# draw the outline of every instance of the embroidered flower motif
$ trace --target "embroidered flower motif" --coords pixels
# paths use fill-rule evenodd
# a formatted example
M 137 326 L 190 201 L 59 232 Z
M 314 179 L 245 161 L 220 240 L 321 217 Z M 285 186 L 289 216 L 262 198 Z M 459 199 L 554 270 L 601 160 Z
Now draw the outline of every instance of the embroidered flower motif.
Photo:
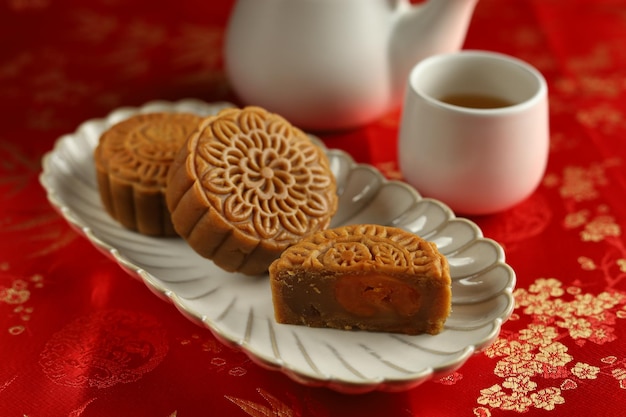
M 571 373 L 580 379 L 596 379 L 597 375 L 600 371 L 600 368 L 584 363 L 578 362 L 575 366 L 571 368 Z
M 582 256 L 578 258 L 579 265 L 580 264 L 582 269 L 588 271 L 592 271 L 598 268 L 593 260 L 593 259 L 586 257 Z
M 35 309 L 27 304 L 31 298 L 32 290 L 44 287 L 43 276 L 37 274 L 33 275 L 27 280 L 16 277 L 10 274 L 5 274 L 0 265 L 0 308 L 4 303 L 10 310 L 7 316 L 17 320 L 7 327 L 8 334 L 15 336 L 23 334 L 26 329 L 26 324 L 30 321 Z
M 589 210 L 582 210 L 577 212 L 571 213 L 565 217 L 564 224 L 567 229 L 573 229 L 579 227 L 583 225 L 588 221 L 589 215 Z
M 561 287 L 561 282 L 554 278 L 550 278 L 546 279 L 545 278 L 541 278 L 536 280 L 534 284 L 530 285 L 529 292 L 534 293 L 548 294 L 553 297 L 557 297 L 562 295 L 564 291 Z
M 561 389 L 554 387 L 551 387 L 544 389 L 530 395 L 530 398 L 534 406 L 537 408 L 548 410 L 553 410 L 557 404 L 565 404 L 565 399 L 561 395 Z
M 433 382 L 436 382 L 445 385 L 453 385 L 462 380 L 464 376 L 460 373 L 458 372 L 454 372 L 441 378 Z
M 561 343 L 556 342 L 547 346 L 539 348 L 539 353 L 534 357 L 540 362 L 547 363 L 553 365 L 562 366 L 566 364 L 571 361 L 573 357 L 567 353 L 568 348 Z
M 503 387 L 511 389 L 518 392 L 525 393 L 533 391 L 537 389 L 537 384 L 533 381 L 527 376 L 516 375 L 516 376 L 506 378 L 502 385 Z
M 501 406 L 505 396 L 506 398 L 506 393 L 502 389 L 501 385 L 493 385 L 492 387 L 485 389 L 480 390 L 481 395 L 476 402 L 483 405 L 488 405 L 494 408 L 497 408 Z
M 591 324 L 587 320 L 580 318 L 573 317 L 569 317 L 564 320 L 555 322 L 557 325 L 568 330 L 570 335 L 574 339 L 585 338 L 589 338 L 592 333 Z
M 595 199 L 598 195 L 596 184 L 606 182 L 602 172 L 592 168 L 588 169 L 573 166 L 564 168 L 563 177 L 563 183 L 560 190 L 561 197 L 566 199 L 570 198 L 576 201 L 582 201 Z
M 519 360 L 510 356 L 508 356 L 498 362 L 493 373 L 501 377 L 506 377 L 511 375 L 532 376 L 541 373 L 542 367 L 541 362 L 534 360 Z
M 237 397 L 227 395 L 224 397 L 230 401 L 251 417 L 264 417 L 268 416 L 285 417 L 294 417 L 300 413 L 295 412 L 291 404 L 287 404 L 281 401 L 277 397 L 258 387 L 257 391 L 262 398 L 268 403 L 266 405 L 262 403 Z
M 22 280 L 18 279 L 12 282 L 11 287 L 0 287 L 0 302 L 3 302 L 7 304 L 23 304 L 28 300 L 30 296 L 30 292 L 28 289 L 28 284 Z
M 507 410 L 519 412 L 526 412 L 532 404 L 532 401 L 526 396 L 522 393 L 514 392 L 510 395 L 503 397 L 503 402 L 500 408 L 504 410 Z
M 601 375 L 612 375 L 621 389 L 626 387 L 626 360 L 614 355 L 603 358 L 600 367 L 577 360 L 567 346 L 560 341 L 563 337 L 571 337 L 579 346 L 587 343 L 604 344 L 616 338 L 614 326 L 619 318 L 621 312 L 626 311 L 626 294 L 615 290 L 604 291 L 596 295 L 583 292 L 580 286 L 564 287 L 559 280 L 552 278 L 540 278 L 526 289 L 520 288 L 515 291 L 517 307 L 523 309 L 524 314 L 531 316 L 531 322 L 517 333 L 504 334 L 483 352 L 488 357 L 497 360 L 493 373 L 502 378 L 502 383 L 481 390 L 477 402 L 482 406 L 527 413 L 531 408 L 552 410 L 567 401 L 562 392 L 577 389 L 580 381 L 597 379 Z M 540 379 L 561 382 L 547 384 L 540 383 Z
M 521 329 L 519 339 L 527 342 L 533 345 L 544 346 L 549 345 L 558 335 L 558 333 L 554 327 L 542 325 L 543 324 L 532 324 L 526 329 Z
M 603 216 L 599 216 L 595 218 L 590 222 L 586 224 L 585 229 L 580 234 L 582 241 L 587 241 L 598 242 L 603 240 L 607 237 L 612 236 L 617 237 L 621 235 L 621 229 L 612 216 L 605 215 Z

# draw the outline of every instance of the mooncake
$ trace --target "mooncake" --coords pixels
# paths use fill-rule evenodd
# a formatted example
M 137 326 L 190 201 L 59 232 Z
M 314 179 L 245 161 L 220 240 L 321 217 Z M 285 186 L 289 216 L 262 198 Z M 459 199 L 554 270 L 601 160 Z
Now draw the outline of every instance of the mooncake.
M 184 113 L 147 113 L 135 115 L 110 127 L 101 136 L 94 152 L 94 157 L 99 193 L 104 207 L 110 216 L 127 228 L 150 236 L 176 236 L 165 201 L 165 191 L 167 176 L 171 163 L 191 132 L 196 128 L 202 119 L 199 115 Z
M 269 270 L 275 318 L 278 323 L 351 330 L 355 329 L 416 335 L 422 333 L 437 334 L 442 330 L 451 309 L 451 281 L 447 260 L 438 250 L 435 244 L 402 229 L 378 225 L 349 225 L 319 232 L 286 249 L 279 258 L 272 263 Z
M 308 235 L 327 228 L 338 204 L 335 181 L 325 152 L 303 132 L 278 115 L 258 107 L 250 106 L 242 109 L 230 108 L 204 120 L 197 131 L 193 133 L 174 161 L 168 177 L 166 198 L 175 229 L 198 254 L 213 261 L 219 267 L 227 271 L 255 275 L 266 273 L 269 265 L 286 248 Z

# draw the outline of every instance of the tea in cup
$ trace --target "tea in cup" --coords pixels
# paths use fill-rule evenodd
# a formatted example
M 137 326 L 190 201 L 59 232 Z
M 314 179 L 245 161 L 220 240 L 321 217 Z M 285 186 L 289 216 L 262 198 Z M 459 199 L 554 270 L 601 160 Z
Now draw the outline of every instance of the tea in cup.
M 540 72 L 526 62 L 500 53 L 467 50 L 428 57 L 416 65 L 409 76 L 399 135 L 398 158 L 401 171 L 406 181 L 417 189 L 422 196 L 438 199 L 459 214 L 489 214 L 509 209 L 531 195 L 540 183 L 546 168 L 549 150 L 549 125 L 547 84 Z

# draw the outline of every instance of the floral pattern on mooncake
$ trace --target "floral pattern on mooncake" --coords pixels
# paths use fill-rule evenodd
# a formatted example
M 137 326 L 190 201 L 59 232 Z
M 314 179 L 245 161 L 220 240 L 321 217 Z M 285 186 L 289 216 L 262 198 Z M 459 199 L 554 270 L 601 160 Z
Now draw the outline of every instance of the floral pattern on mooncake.
M 136 115 L 115 125 L 103 133 L 99 148 L 96 152 L 96 164 L 105 165 L 110 174 L 146 186 L 165 187 L 168 170 L 175 156 L 190 134 L 197 126 L 203 118 L 192 114 L 180 113 L 149 113 Z
M 221 212 L 228 221 L 247 234 L 283 241 L 304 236 L 328 222 L 328 213 L 335 204 L 334 178 L 329 174 L 328 165 L 319 148 L 313 145 L 308 137 L 280 117 L 271 117 L 261 109 L 249 109 L 242 112 L 233 109 L 222 112 L 219 117 L 205 125 L 196 145 L 197 152 L 194 159 L 196 174 L 205 190 L 207 198 L 215 208 Z
M 225 270 L 253 275 L 265 273 L 269 265 L 284 249 L 308 235 L 327 228 L 338 206 L 336 183 L 325 152 L 303 132 L 278 115 L 261 108 L 251 106 L 242 109 L 230 108 L 204 120 L 197 132 L 193 134 L 175 161 L 168 180 L 167 201 L 177 231 L 194 250 Z
M 418 273 L 424 273 L 430 270 L 440 271 L 445 260 L 433 243 L 401 229 L 377 225 L 353 225 L 323 231 L 304 240 L 284 253 L 280 259 L 281 266 L 286 268 L 299 266 L 316 269 L 322 269 L 330 271 L 347 271 L 356 270 L 360 272 L 389 270 Z
M 168 171 L 176 155 L 191 133 L 203 119 L 195 114 L 158 112 L 154 113 L 137 114 L 112 126 L 102 134 L 94 154 L 99 191 L 103 205 L 108 213 L 125 227 L 147 235 L 158 236 L 176 236 L 165 202 L 165 190 Z
M 275 317 L 278 323 L 342 329 L 356 329 L 411 334 L 429 333 L 436 334 L 442 330 L 451 308 L 451 280 L 447 260 L 438 250 L 436 245 L 402 229 L 379 225 L 364 224 L 345 226 L 319 232 L 288 248 L 269 268 Z

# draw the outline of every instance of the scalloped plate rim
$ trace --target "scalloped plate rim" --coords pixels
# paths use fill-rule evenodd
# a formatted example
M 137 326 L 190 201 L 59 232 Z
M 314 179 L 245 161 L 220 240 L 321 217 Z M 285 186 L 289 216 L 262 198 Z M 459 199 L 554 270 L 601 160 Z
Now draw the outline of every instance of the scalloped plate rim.
M 474 240 L 483 240 L 489 242 L 500 251 L 499 260 L 493 265 L 503 265 L 510 275 L 508 285 L 493 297 L 504 295 L 507 299 L 507 307 L 500 316 L 488 323 L 493 329 L 481 339 L 465 347 L 463 355 L 435 368 L 429 367 L 402 377 L 369 379 L 361 382 L 349 381 L 336 377 L 321 378 L 301 370 L 289 363 L 271 358 L 248 345 L 241 339 L 230 337 L 215 324 L 197 312 L 190 309 L 184 298 L 167 288 L 167 284 L 151 273 L 128 259 L 113 245 L 100 238 L 97 234 L 62 198 L 52 184 L 51 160 L 59 151 L 66 141 L 76 140 L 76 135 L 92 123 L 105 124 L 125 112 L 130 114 L 161 106 L 174 111 L 181 105 L 199 106 L 216 109 L 233 105 L 226 102 L 208 103 L 195 99 L 185 99 L 174 102 L 154 100 L 137 107 L 124 106 L 113 110 L 105 117 L 90 119 L 81 123 L 73 133 L 60 136 L 52 149 L 42 157 L 42 171 L 39 177 L 40 183 L 46 191 L 47 197 L 52 206 L 72 227 L 109 258 L 115 261 L 128 274 L 141 281 L 156 295 L 174 305 L 178 312 L 198 325 L 209 330 L 220 342 L 240 349 L 255 363 L 267 369 L 281 372 L 297 382 L 311 386 L 323 386 L 342 393 L 357 394 L 375 391 L 400 391 L 410 389 L 437 375 L 445 375 L 459 368 L 475 353 L 485 348 L 498 337 L 502 325 L 510 316 L 514 308 L 513 291 L 515 287 L 516 279 L 514 270 L 506 263 L 503 249 L 495 240 L 483 237 L 482 231 L 475 223 L 468 219 L 456 217 L 452 210 L 443 203 L 429 198 L 422 198 L 416 190 L 402 181 L 386 179 L 373 165 L 356 163 L 347 152 L 335 149 L 328 149 L 322 141 L 313 137 L 330 154 L 338 155 L 350 164 L 349 169 L 365 168 L 375 174 L 382 184 L 392 184 L 401 186 L 413 194 L 416 202 L 427 201 L 437 205 L 445 211 L 449 220 L 459 219 L 468 223 L 475 233 Z

